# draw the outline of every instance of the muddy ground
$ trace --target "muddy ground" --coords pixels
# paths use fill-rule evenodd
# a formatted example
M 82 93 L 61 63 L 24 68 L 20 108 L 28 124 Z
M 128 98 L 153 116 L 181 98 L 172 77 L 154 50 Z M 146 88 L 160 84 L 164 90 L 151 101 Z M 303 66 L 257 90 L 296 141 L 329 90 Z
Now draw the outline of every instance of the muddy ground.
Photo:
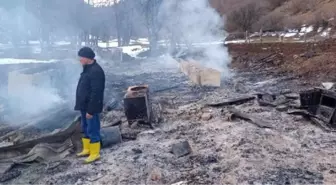
M 188 184 L 331 184 L 336 181 L 336 155 L 334 151 L 336 147 L 336 135 L 322 130 L 300 116 L 294 116 L 278 111 L 272 107 L 261 107 L 254 101 L 234 106 L 237 109 L 270 122 L 273 128 L 260 128 L 246 121 L 238 119 L 232 120 L 228 119 L 228 107 L 213 108 L 205 107 L 206 102 L 219 102 L 228 97 L 236 97 L 252 94 L 256 92 L 278 92 L 284 89 L 289 89 L 295 92 L 311 87 L 313 83 L 318 83 L 310 79 L 304 80 L 295 74 L 276 71 L 276 66 L 258 67 L 258 61 L 251 64 L 251 68 L 238 68 L 232 69 L 232 77 L 224 80 L 221 88 L 205 88 L 192 86 L 185 77 L 178 70 L 176 63 L 166 58 L 142 61 L 132 61 L 132 66 L 128 63 L 120 64 L 106 64 L 104 68 L 108 75 L 107 89 L 110 89 L 107 98 L 121 98 L 127 86 L 148 83 L 152 91 L 151 96 L 155 105 L 161 104 L 162 122 L 154 125 L 154 130 L 141 126 L 129 127 L 125 121 L 121 126 L 122 132 L 134 132 L 138 134 L 136 140 L 130 140 L 102 150 L 102 157 L 100 161 L 93 164 L 86 165 L 72 155 L 60 162 L 58 166 L 50 169 L 50 165 L 36 163 L 17 167 L 21 172 L 20 176 L 3 184 L 170 184 L 181 182 Z M 171 145 L 186 140 L 190 142 L 192 153 L 182 157 L 176 157 L 171 151 Z M 125 120 L 122 110 L 115 110 L 103 116 L 103 126 L 119 119 Z

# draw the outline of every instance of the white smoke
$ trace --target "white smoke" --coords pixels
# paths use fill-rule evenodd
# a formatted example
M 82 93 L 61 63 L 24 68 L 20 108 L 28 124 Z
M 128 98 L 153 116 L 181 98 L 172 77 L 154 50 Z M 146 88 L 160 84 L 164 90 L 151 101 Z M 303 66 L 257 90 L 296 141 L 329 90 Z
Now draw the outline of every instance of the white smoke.
M 51 113 L 57 109 L 62 108 L 73 108 L 77 82 L 82 68 L 78 62 L 70 61 L 66 61 L 62 62 L 57 62 L 49 65 L 37 64 L 35 69 L 33 64 L 27 68 L 10 71 L 8 71 L 8 82 L 1 86 L 0 91 L 0 106 L 2 102 L 5 109 L 5 113 L 2 119 L 4 119 L 7 123 L 16 124 L 20 124 L 29 121 L 29 119 Z
M 20 73 L 20 71 L 9 72 L 8 82 L 7 109 L 11 110 L 12 116 L 9 116 L 8 119 L 15 120 L 14 116 L 22 118 L 27 117 L 40 115 L 46 111 L 55 107 L 58 105 L 63 104 L 65 100 L 60 97 L 57 92 L 56 89 L 51 86 L 51 80 L 47 78 L 50 71 L 47 71 L 43 73 L 28 74 Z
M 166 29 L 168 36 L 172 40 L 177 43 L 178 46 L 186 47 L 190 50 L 199 50 L 203 52 L 200 62 L 207 67 L 210 67 L 219 70 L 223 73 L 223 76 L 229 76 L 228 64 L 230 63 L 231 59 L 227 49 L 223 46 L 223 41 L 225 37 L 224 26 L 224 19 L 209 5 L 208 0 L 169 0 L 163 2 L 160 11 L 160 16 L 164 25 L 163 28 Z
M 21 86 L 22 91 L 21 91 L 19 96 L 19 92 L 16 94 L 14 93 L 9 96 L 9 101 L 8 102 L 10 103 L 9 107 L 16 107 L 16 111 L 17 115 L 24 116 L 31 116 L 35 115 L 37 116 L 44 112 L 49 110 L 63 103 L 64 103 L 65 100 L 60 97 L 55 90 L 48 88 L 44 88 L 36 87 L 32 85 L 27 85 L 25 86 Z

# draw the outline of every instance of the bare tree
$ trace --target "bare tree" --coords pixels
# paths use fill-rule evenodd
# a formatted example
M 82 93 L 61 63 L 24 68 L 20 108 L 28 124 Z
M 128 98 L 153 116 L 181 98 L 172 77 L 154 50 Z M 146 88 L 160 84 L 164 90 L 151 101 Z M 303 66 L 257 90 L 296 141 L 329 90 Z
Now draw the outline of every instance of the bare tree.
M 119 46 L 129 45 L 131 39 L 132 33 L 132 21 L 134 13 L 134 1 L 126 0 L 121 0 L 119 1 L 115 0 L 115 2 L 113 6 L 114 10 L 116 26 L 117 33 L 118 45 Z
M 255 2 L 251 2 L 230 13 L 227 19 L 229 26 L 229 30 L 249 31 L 252 31 L 253 26 L 260 18 L 263 14 L 263 10 L 261 6 Z
M 155 53 L 158 48 L 157 42 L 158 44 L 159 33 L 162 27 L 162 24 L 159 19 L 159 11 L 163 0 L 144 0 L 142 2 L 144 13 L 146 20 L 146 26 L 148 31 L 148 35 L 150 44 L 150 48 L 152 53 Z

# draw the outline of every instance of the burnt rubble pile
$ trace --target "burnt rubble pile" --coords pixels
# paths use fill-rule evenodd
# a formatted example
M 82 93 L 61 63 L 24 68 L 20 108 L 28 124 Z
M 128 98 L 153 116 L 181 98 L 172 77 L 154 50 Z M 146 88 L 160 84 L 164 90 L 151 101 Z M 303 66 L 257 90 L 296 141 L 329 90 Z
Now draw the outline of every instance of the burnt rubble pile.
M 0 162 L 4 170 L 0 172 L 0 181 L 7 181 L 18 176 L 10 176 L 16 171 L 13 167 L 18 164 L 34 162 L 41 162 L 52 163 L 56 160 L 62 160 L 69 156 L 75 150 L 80 147 L 78 142 L 80 135 L 80 131 L 78 126 L 79 122 L 78 118 L 72 120 L 78 114 L 71 110 L 58 107 L 58 109 L 50 112 L 43 117 L 37 117 L 34 119 L 30 120 L 31 124 L 21 127 L 6 126 L 0 128 L 1 137 L 0 138 L 1 143 L 0 148 Z M 152 124 L 160 123 L 159 113 L 160 109 L 156 103 L 151 101 L 150 93 L 164 92 L 181 86 L 172 86 L 168 84 L 161 87 L 158 84 L 157 89 L 149 91 L 149 86 L 132 86 L 123 92 L 124 87 L 130 84 L 137 83 L 131 78 L 129 82 L 123 78 L 124 83 L 120 83 L 115 78 L 116 85 L 111 85 L 115 90 L 107 89 L 108 92 L 113 92 L 113 98 L 105 104 L 104 112 L 102 117 L 103 123 L 101 132 L 102 142 L 102 147 L 106 148 L 124 141 L 128 141 L 137 139 L 137 135 L 141 132 L 153 128 Z M 73 114 L 65 114 L 68 112 L 73 112 Z M 119 104 L 124 101 L 124 106 Z M 113 117 L 110 120 L 111 113 Z M 154 110 L 151 109 L 153 104 Z M 59 145 L 52 145 L 56 143 Z
M 320 126 L 324 129 L 328 131 L 336 131 L 336 92 L 334 91 L 321 88 L 316 88 L 301 92 L 300 95 L 301 107 L 305 109 L 305 111 L 301 113 L 310 119 L 316 124 Z
M 266 106 L 275 108 L 278 112 L 284 112 L 291 115 L 301 115 L 311 120 L 314 124 L 318 125 L 323 129 L 327 131 L 336 131 L 336 91 L 330 90 L 324 88 L 316 87 L 316 88 L 305 90 L 298 93 L 294 93 L 289 90 L 284 90 L 278 93 L 256 93 L 255 96 L 244 96 L 236 98 L 227 99 L 223 101 L 209 104 L 207 104 L 208 106 L 215 107 L 227 106 L 241 104 L 256 99 L 259 106 Z M 232 114 L 237 116 L 243 119 L 248 120 L 259 126 L 264 127 L 264 124 L 260 125 L 263 121 L 262 122 L 259 118 L 258 121 L 254 121 L 254 119 L 238 110 L 231 108 L 230 111 Z
M 329 131 L 333 130 L 334 100 L 334 92 L 323 88 L 301 91 L 301 87 L 294 89 L 285 89 L 285 87 L 297 87 L 296 81 L 283 79 L 268 80 L 262 76 L 236 74 L 244 77 L 241 83 L 245 90 L 236 91 L 232 78 L 222 82 L 221 87 L 206 87 L 190 84 L 188 80 L 181 72 L 164 70 L 160 71 L 138 72 L 149 66 L 138 63 L 131 66 L 127 64 L 126 69 L 119 66 L 107 67 L 106 101 L 102 119 L 102 127 L 101 131 L 103 148 L 101 161 L 86 167 L 72 155 L 79 146 L 79 118 L 69 120 L 65 127 L 35 138 L 28 138 L 29 134 L 24 134 L 24 139 L 18 135 L 13 145 L 0 147 L 0 182 L 11 184 L 20 184 L 28 182 L 46 184 L 108 184 L 115 181 L 121 184 L 265 184 L 321 184 L 335 180 L 336 163 L 329 158 L 334 156 L 335 138 Z M 324 124 L 323 130 L 318 128 L 310 121 L 315 119 Z M 258 82 L 262 79 L 268 82 Z M 28 163 L 32 166 L 21 165 Z M 272 88 L 272 92 L 266 91 Z

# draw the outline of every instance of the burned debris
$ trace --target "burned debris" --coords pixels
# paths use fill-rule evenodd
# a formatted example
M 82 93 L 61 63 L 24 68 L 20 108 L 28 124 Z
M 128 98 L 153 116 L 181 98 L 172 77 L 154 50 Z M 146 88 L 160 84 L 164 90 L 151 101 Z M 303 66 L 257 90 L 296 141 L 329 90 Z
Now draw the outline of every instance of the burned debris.
M 66 112 L 63 108 L 55 111 L 54 115 L 58 115 L 59 119 L 53 120 L 55 116 L 51 115 L 39 119 L 31 120 L 31 124 L 21 128 L 17 128 L 10 126 L 1 126 L 0 155 L 0 163 L 2 170 L 0 174 L 1 183 L 16 177 L 21 174 L 13 175 L 16 170 L 14 167 L 35 162 L 49 165 L 58 161 L 62 161 L 81 146 L 77 141 L 80 136 L 80 131 L 79 127 L 80 119 L 76 114 L 62 114 Z M 158 110 L 152 111 L 151 99 L 148 85 L 142 86 L 132 86 L 128 87 L 123 101 L 124 105 L 124 109 L 116 109 L 119 101 L 117 99 L 113 99 L 105 104 L 104 110 L 105 114 L 103 119 L 107 119 L 107 123 L 103 125 L 100 133 L 101 137 L 101 143 L 103 148 L 108 148 L 122 142 L 132 141 L 137 139 L 137 135 L 142 131 L 134 129 L 134 124 L 146 125 L 153 130 L 153 124 L 155 118 L 160 118 L 154 113 L 159 113 Z M 61 128 L 55 130 L 51 129 L 45 134 L 37 134 L 37 130 L 46 130 L 43 123 L 47 123 L 52 126 L 57 120 L 61 120 L 62 124 L 57 125 Z M 107 114 L 123 111 L 123 116 L 112 120 L 108 120 Z M 35 132 L 37 136 L 31 137 L 28 135 Z M 124 127 L 124 123 L 128 123 L 128 128 Z M 142 130 L 148 130 L 148 128 L 144 128 Z
M 121 184 L 181 185 L 194 184 L 332 184 L 336 181 L 335 141 L 336 135 L 332 132 L 336 127 L 336 95 L 333 82 L 323 83 L 323 88 L 315 88 L 309 91 L 300 91 L 309 86 L 313 87 L 321 81 L 320 77 L 326 75 L 331 82 L 336 66 L 333 61 L 336 41 L 328 41 L 323 45 L 314 42 L 300 43 L 302 39 L 309 42 L 313 33 L 321 37 L 334 37 L 334 19 L 327 25 L 321 22 L 323 28 L 307 25 L 303 28 L 294 28 L 297 35 L 291 39 L 290 33 L 279 32 L 269 33 L 237 33 L 245 40 L 221 41 L 229 36 L 223 30 L 233 31 L 235 24 L 223 25 L 223 18 L 218 12 L 226 11 L 222 3 L 205 0 L 149 0 L 133 1 L 102 0 L 42 1 L 23 1 L 18 8 L 12 3 L 3 3 L 2 15 L 15 16 L 5 23 L 4 34 L 9 36 L 2 37 L 0 54 L 3 58 L 16 57 L 49 60 L 69 58 L 59 65 L 51 61 L 44 70 L 33 64 L 13 67 L 8 76 L 9 83 L 0 81 L 0 85 L 8 86 L 9 90 L 0 88 L 0 184 L 8 185 L 13 184 Z M 95 143 L 97 147 L 82 147 L 79 140 L 83 139 L 83 145 L 92 145 L 87 136 L 82 138 L 80 119 L 73 109 L 73 81 L 77 81 L 82 68 L 74 56 L 78 47 L 84 44 L 92 46 L 96 52 L 96 60 L 104 69 L 106 75 L 104 108 L 101 117 L 100 137 Z M 84 166 L 74 155 L 79 148 L 83 148 L 82 155 L 100 152 L 100 160 Z M 35 93 L 42 89 L 34 89 L 28 97 L 26 86 L 34 86 L 41 83 L 49 93 Z M 39 103 L 54 107 L 45 111 L 36 110 L 37 115 L 24 114 L 37 107 Z M 6 66 L 1 66 L 0 78 L 7 78 Z M 12 99 L 8 106 L 1 98 L 2 93 Z M 261 9 L 279 10 L 269 3 Z M 254 20 L 256 28 L 265 20 Z M 237 3 L 237 8 L 252 4 Z M 30 39 L 40 39 L 40 46 Z M 16 49 L 6 49 L 10 42 Z M 273 43 L 273 35 L 281 37 Z M 330 52 L 325 59 L 323 51 Z M 19 109 L 29 100 L 25 109 Z M 292 16 L 303 14 L 300 10 Z M 55 16 L 60 20 L 50 22 Z M 322 75 L 309 68 L 316 68 Z M 54 102 L 62 102 L 58 108 Z M 323 129 L 317 128 L 314 124 L 319 124 Z M 251 8 L 260 8 L 258 3 Z M 260 43 L 255 43 L 260 34 Z M 242 11 L 231 11 L 238 15 Z M 93 85 L 84 89 L 95 89 Z M 91 110 L 86 117 L 90 119 Z M 92 103 L 104 103 L 100 100 Z M 284 25 L 288 22 L 285 16 Z M 318 74 L 312 78 L 304 78 Z
M 301 92 L 296 89 L 289 90 L 281 87 L 279 91 L 267 91 L 268 85 L 278 83 L 276 80 L 269 84 L 255 83 L 244 83 L 247 92 L 232 90 L 233 83 L 221 82 L 225 88 L 204 86 L 190 82 L 189 76 L 179 72 L 142 74 L 130 77 L 126 75 L 110 75 L 116 80 L 108 85 L 114 92 L 110 94 L 103 113 L 101 134 L 103 150 L 101 160 L 88 168 L 73 159 L 72 153 L 80 146 L 75 138 L 79 136 L 78 119 L 73 125 L 68 122 L 67 127 L 54 131 L 49 135 L 43 135 L 28 141 L 29 135 L 25 134 L 23 138 L 15 134 L 6 140 L 16 141 L 9 146 L 6 160 L 0 162 L 1 171 L 0 180 L 6 183 L 17 183 L 29 178 L 31 182 L 60 184 L 71 182 L 75 184 L 85 183 L 97 183 L 120 182 L 120 184 L 135 184 L 140 182 L 162 184 L 172 184 L 176 182 L 189 182 L 186 184 L 208 184 L 215 183 L 234 184 L 252 181 L 279 184 L 287 182 L 319 182 L 328 177 L 329 170 L 336 169 L 332 162 L 325 162 L 326 158 L 319 158 L 317 149 L 321 148 L 326 155 L 332 148 L 333 137 L 306 122 L 300 115 L 307 115 L 320 121 L 318 114 L 325 115 L 326 107 L 333 106 L 328 104 L 331 94 L 320 88 Z M 1 126 L 1 131 L 4 135 L 14 130 Z M 317 163 L 328 170 L 321 172 L 316 168 Z M 26 177 L 31 173 L 39 173 L 41 177 Z M 318 163 L 311 160 L 310 156 L 318 159 Z M 27 172 L 29 168 L 41 171 Z M 322 102 L 323 108 L 316 107 Z M 327 96 L 326 100 L 321 100 L 322 96 Z M 301 168 L 295 165 L 304 164 Z
M 307 110 L 307 112 L 306 116 L 310 118 L 314 123 L 320 126 L 324 129 L 328 131 L 336 131 L 335 129 L 336 111 L 335 113 L 336 107 L 336 92 L 334 91 L 329 90 L 320 88 L 315 88 L 310 90 L 304 91 L 300 93 L 300 99 L 301 105 L 303 109 Z
M 129 125 L 131 125 L 136 122 L 139 123 L 143 123 L 148 125 L 152 128 L 151 122 L 152 112 L 149 96 L 149 87 L 145 85 L 143 86 L 133 86 L 128 88 L 124 98 L 124 104 L 125 114 L 127 118 Z
M 101 137 L 101 143 L 103 148 L 108 147 L 112 145 L 118 144 L 122 142 L 122 138 L 120 130 L 121 129 L 117 126 L 114 126 L 110 127 L 102 128 L 100 133 Z
M 220 102 L 218 103 L 211 103 L 207 104 L 208 106 L 215 107 L 227 106 L 231 105 L 235 105 L 245 103 L 247 102 L 255 99 L 255 96 L 244 96 L 246 97 L 241 97 L 228 99 Z
M 259 118 L 257 118 L 251 115 L 249 115 L 238 110 L 233 108 L 232 107 L 229 111 L 232 113 L 229 118 L 230 120 L 234 120 L 236 118 L 240 118 L 251 122 L 257 126 L 261 128 L 272 128 L 272 125 L 269 123 Z
M 188 141 L 181 141 L 183 142 L 173 144 L 172 147 L 172 152 L 175 156 L 180 157 L 182 157 L 191 153 L 192 151 L 191 147 Z
M 242 179 L 253 179 L 255 174 L 258 181 L 259 176 L 252 172 L 254 161 L 259 162 L 268 157 L 281 163 L 283 158 L 292 158 L 291 148 L 287 148 L 281 145 L 283 137 L 277 140 L 282 127 L 287 123 L 274 121 L 279 114 L 285 114 L 289 117 L 293 116 L 285 113 L 296 110 L 305 111 L 312 110 L 311 114 L 318 112 L 316 106 L 320 100 L 315 102 L 305 97 L 304 92 L 298 93 L 286 90 L 275 93 L 269 93 L 251 92 L 251 94 L 239 94 L 228 89 L 211 88 L 183 83 L 177 85 L 167 84 L 166 87 L 154 84 L 134 86 L 134 83 L 141 84 L 136 81 L 126 87 L 121 87 L 122 95 L 106 103 L 106 107 L 103 117 L 105 123 L 102 127 L 101 134 L 104 159 L 93 166 L 95 173 L 83 178 L 80 172 L 70 170 L 69 166 L 83 170 L 82 165 L 72 161 L 68 153 L 74 151 L 78 145 L 72 137 L 76 137 L 78 133 L 78 123 L 70 129 L 59 130 L 53 134 L 62 145 L 54 145 L 48 142 L 51 137 L 47 135 L 40 140 L 26 145 L 25 141 L 14 145 L 27 146 L 27 151 L 21 152 L 30 156 L 20 155 L 25 160 L 10 161 L 10 163 L 1 163 L 6 170 L 3 174 L 3 181 L 11 182 L 10 180 L 20 179 L 20 175 L 25 175 L 25 170 L 18 174 L 14 165 L 18 165 L 22 162 L 31 161 L 41 163 L 42 169 L 48 169 L 42 174 L 56 174 L 62 179 L 69 177 L 69 181 L 63 181 L 47 178 L 51 182 L 89 182 L 100 183 L 117 175 L 125 185 L 139 182 L 139 178 L 158 183 L 171 184 L 175 182 L 187 181 L 191 183 L 212 182 L 220 182 L 219 176 L 237 176 L 241 174 L 236 171 L 244 170 Z M 274 165 L 265 162 L 265 165 L 270 165 L 269 169 L 257 169 L 267 174 L 278 174 L 277 169 Z M 293 182 L 301 180 L 306 177 L 295 173 L 286 172 L 287 176 L 296 178 Z M 269 177 L 265 182 L 284 182 L 285 180 L 278 176 L 273 178 Z M 309 182 L 323 178 L 321 174 L 317 176 L 311 176 Z M 130 174 L 126 175 L 118 174 L 133 171 L 140 175 Z M 123 102 L 125 108 L 114 108 Z M 158 117 L 163 118 L 159 125 L 155 120 Z M 52 154 L 58 155 L 63 158 L 54 158 Z M 317 93 L 317 97 L 321 100 L 322 94 Z M 315 173 L 315 169 L 306 169 Z M 235 179 L 240 183 L 245 180 Z M 47 144 L 39 145 L 47 140 Z M 237 158 L 243 162 L 238 163 Z M 290 137 L 291 132 L 285 137 Z M 114 162 L 120 160 L 120 164 Z M 213 93 L 218 96 L 212 97 Z M 308 92 L 306 97 L 310 97 Z M 69 133 L 73 133 L 70 138 Z M 292 141 L 287 141 L 290 145 Z

